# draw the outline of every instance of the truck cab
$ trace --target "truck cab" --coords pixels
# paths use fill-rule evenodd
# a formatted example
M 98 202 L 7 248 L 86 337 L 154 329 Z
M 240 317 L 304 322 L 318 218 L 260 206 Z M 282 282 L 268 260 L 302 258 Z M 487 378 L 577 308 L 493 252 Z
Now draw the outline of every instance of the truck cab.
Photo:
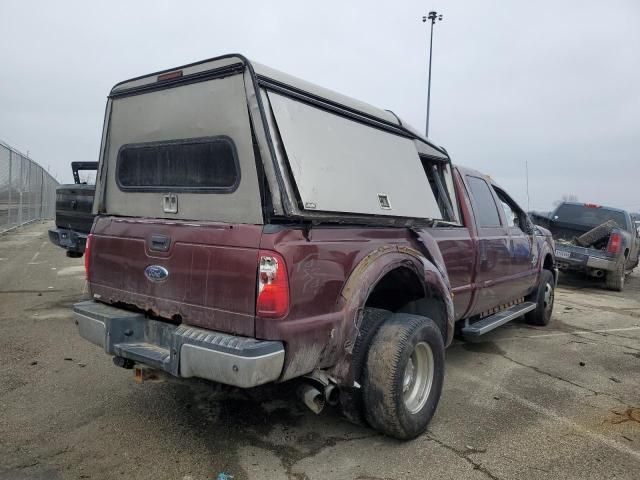
M 490 319 L 496 313 L 508 311 L 507 305 L 518 312 L 538 290 L 542 271 L 549 272 L 545 289 L 548 296 L 552 294 L 557 279 L 551 234 L 544 229 L 535 226 L 524 211 L 505 190 L 489 177 L 472 169 L 455 166 L 453 177 L 459 203 L 461 225 L 439 224 L 430 230 L 430 234 L 436 239 L 446 265 L 453 295 L 456 321 L 460 324 L 461 332 L 471 336 L 476 336 L 489 331 L 501 323 L 487 323 L 490 328 L 482 327 L 483 322 L 473 320 Z M 550 319 L 553 298 L 547 298 L 547 316 L 537 318 L 533 323 L 546 324 Z M 529 313 L 530 321 L 534 317 Z

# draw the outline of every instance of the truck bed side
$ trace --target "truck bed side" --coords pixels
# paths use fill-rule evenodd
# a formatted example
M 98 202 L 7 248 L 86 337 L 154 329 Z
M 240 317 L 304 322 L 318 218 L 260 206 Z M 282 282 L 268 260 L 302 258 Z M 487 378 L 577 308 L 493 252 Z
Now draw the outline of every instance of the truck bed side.
M 315 227 L 307 231 L 301 228 L 265 227 L 259 249 L 281 253 L 287 266 L 289 277 L 291 308 L 286 318 L 280 320 L 256 318 L 256 337 L 269 340 L 284 340 L 287 346 L 287 355 L 282 379 L 288 379 L 315 369 L 348 363 L 355 338 L 353 326 L 369 295 L 383 277 L 394 269 L 398 269 L 397 284 L 389 285 L 390 289 L 403 288 L 401 275 L 414 276 L 424 285 L 411 291 L 397 292 L 397 309 L 412 296 L 416 298 L 426 295 L 424 288 L 428 283 L 435 294 L 448 298 L 449 290 L 440 273 L 433 264 L 425 264 L 424 254 L 430 255 L 410 230 L 402 228 L 367 227 Z M 444 311 L 445 332 L 450 339 L 452 335 L 453 308 L 450 320 Z M 436 250 L 437 262 L 443 261 Z M 434 278 L 427 278 L 430 272 Z M 389 303 L 386 308 L 394 308 Z M 438 247 L 433 243 L 430 248 Z

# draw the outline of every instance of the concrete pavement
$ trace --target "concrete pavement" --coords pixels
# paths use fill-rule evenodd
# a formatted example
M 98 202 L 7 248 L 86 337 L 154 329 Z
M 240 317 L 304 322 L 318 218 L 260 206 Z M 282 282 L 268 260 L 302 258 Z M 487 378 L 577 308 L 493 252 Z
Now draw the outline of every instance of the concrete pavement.
M 640 274 L 631 275 L 624 293 L 609 292 L 602 286 L 578 277 L 564 277 L 557 293 L 553 322 L 543 329 L 515 321 L 470 343 L 456 340 L 447 352 L 447 370 L 443 397 L 428 432 L 414 441 L 402 443 L 381 436 L 371 430 L 349 424 L 327 409 L 317 417 L 299 403 L 290 384 L 241 391 L 200 382 L 133 383 L 132 372 L 116 368 L 104 353 L 78 336 L 70 316 L 70 305 L 84 296 L 83 259 L 69 259 L 47 240 L 46 223 L 37 223 L 0 237 L 0 479 L 214 479 L 223 471 L 236 479 L 520 479 L 640 478 Z

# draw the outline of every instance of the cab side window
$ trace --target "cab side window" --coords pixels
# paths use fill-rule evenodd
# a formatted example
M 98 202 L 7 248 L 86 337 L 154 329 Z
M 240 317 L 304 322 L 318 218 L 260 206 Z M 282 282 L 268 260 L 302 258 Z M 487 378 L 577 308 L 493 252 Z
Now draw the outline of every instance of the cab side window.
M 507 226 L 511 228 L 512 227 L 514 227 L 517 221 L 515 217 L 516 217 L 516 215 L 508 203 L 507 203 L 501 199 L 501 203 L 507 222 Z
M 527 231 L 527 214 L 504 192 L 498 188 L 492 187 L 500 200 L 507 222 L 507 226 L 511 229 L 518 229 L 524 233 Z
M 472 176 L 467 176 L 467 181 L 471 191 L 475 208 L 474 209 L 479 227 L 500 227 L 501 223 L 497 205 L 492 194 L 488 184 L 484 179 Z

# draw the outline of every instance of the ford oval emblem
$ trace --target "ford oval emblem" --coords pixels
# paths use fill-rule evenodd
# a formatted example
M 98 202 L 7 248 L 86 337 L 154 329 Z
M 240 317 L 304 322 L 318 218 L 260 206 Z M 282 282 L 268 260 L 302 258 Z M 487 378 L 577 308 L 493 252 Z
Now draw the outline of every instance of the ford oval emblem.
M 165 267 L 157 265 L 150 265 L 146 267 L 144 272 L 146 277 L 151 281 L 156 282 L 161 282 L 167 279 L 169 272 Z

